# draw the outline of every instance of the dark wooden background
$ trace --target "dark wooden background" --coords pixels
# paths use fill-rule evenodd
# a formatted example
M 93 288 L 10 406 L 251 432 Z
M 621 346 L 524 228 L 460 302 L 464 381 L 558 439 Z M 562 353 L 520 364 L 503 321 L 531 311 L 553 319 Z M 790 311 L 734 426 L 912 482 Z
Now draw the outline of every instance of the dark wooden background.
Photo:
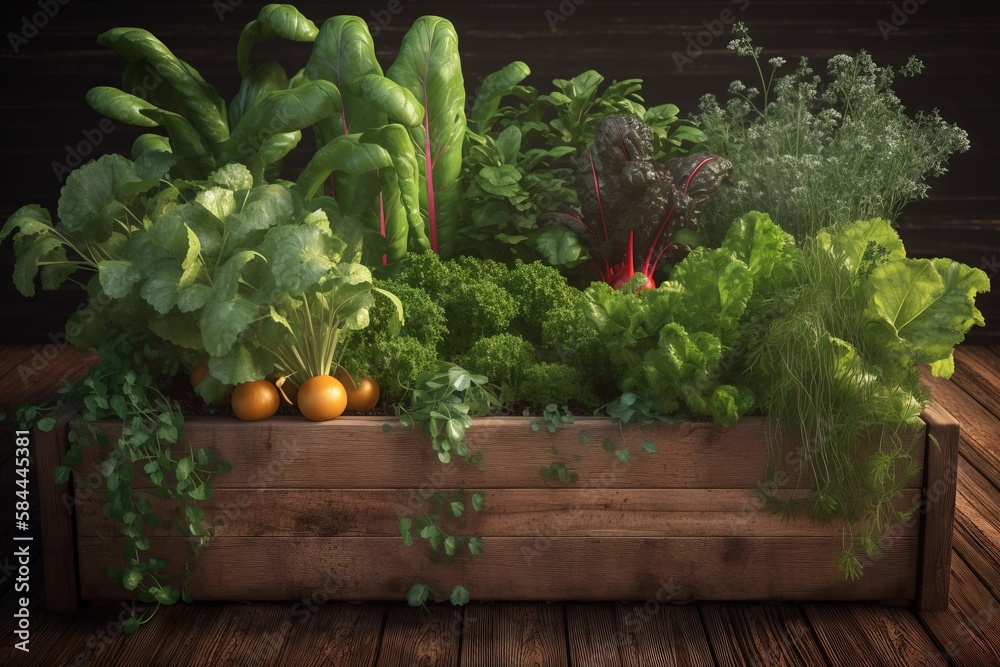
M 919 78 L 900 81 L 899 93 L 909 110 L 939 108 L 944 117 L 968 130 L 973 150 L 953 158 L 949 174 L 933 181 L 931 199 L 911 205 L 898 223 L 911 256 L 949 256 L 985 270 L 995 280 L 1000 273 L 1000 197 L 996 183 L 1000 105 L 996 94 L 1000 61 L 1000 4 L 995 0 L 921 0 L 825 2 L 786 0 L 739 0 L 732 2 L 667 2 L 660 0 L 562 0 L 572 13 L 551 27 L 546 11 L 560 12 L 560 0 L 479 2 L 398 0 L 400 11 L 376 37 L 379 55 L 388 65 L 411 21 L 424 13 L 449 17 L 458 29 L 468 87 L 474 91 L 479 78 L 516 58 L 528 62 L 537 86 L 593 68 L 610 78 L 642 77 L 649 103 L 672 102 L 691 112 L 704 92 L 722 95 L 733 78 L 753 79 L 748 62 L 727 52 L 728 33 L 715 39 L 699 58 L 679 72 L 672 57 L 727 8 L 750 26 L 753 36 L 769 56 L 827 58 L 840 52 L 871 51 L 879 63 L 902 65 L 910 54 L 921 56 L 927 68 Z M 123 62 L 115 52 L 96 46 L 95 36 L 111 27 L 129 25 L 147 28 L 196 68 L 228 99 L 237 91 L 235 52 L 239 32 L 264 3 L 238 0 L 180 0 L 175 2 L 119 3 L 78 0 L 7 0 L 0 12 L 3 101 L 0 116 L 0 145 L 4 150 L 0 221 L 25 203 L 40 203 L 54 211 L 60 185 L 51 164 L 66 161 L 66 145 L 75 145 L 98 126 L 102 118 L 85 104 L 84 93 L 94 85 L 119 85 Z M 3 314 L 0 342 L 45 341 L 60 334 L 68 313 L 82 301 L 81 293 L 70 289 L 26 299 L 17 294 L 10 280 L 12 253 L 8 241 L 0 253 L 0 302 Z M 386 16 L 391 0 L 300 2 L 297 7 L 318 24 L 332 13 L 359 14 L 374 22 L 372 11 Z M 1000 340 L 1000 291 L 980 298 L 988 328 L 977 328 L 969 338 L 980 343 Z M 96 152 L 127 152 L 138 130 L 123 125 L 106 135 Z M 256 49 L 256 56 L 274 55 L 292 65 L 304 62 L 308 47 L 286 46 Z M 14 54 L 9 33 L 20 33 L 34 15 L 41 25 L 45 6 L 53 16 Z

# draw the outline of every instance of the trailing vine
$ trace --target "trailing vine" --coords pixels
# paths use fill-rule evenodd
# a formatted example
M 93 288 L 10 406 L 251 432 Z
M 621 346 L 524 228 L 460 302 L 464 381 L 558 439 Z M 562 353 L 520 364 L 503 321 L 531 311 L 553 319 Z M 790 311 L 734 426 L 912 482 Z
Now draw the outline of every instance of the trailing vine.
M 488 415 L 492 409 L 500 406 L 501 402 L 489 386 L 486 376 L 475 375 L 456 365 L 438 361 L 432 369 L 420 375 L 409 393 L 409 405 L 397 405 L 397 415 L 403 427 L 422 431 L 430 437 L 433 449 L 442 463 L 450 463 L 453 452 L 472 466 L 482 462 L 482 452 L 470 453 L 465 442 L 466 430 L 472 426 L 472 417 Z M 401 517 L 397 526 L 405 546 L 412 546 L 414 542 L 411 530 L 415 528 L 419 536 L 427 541 L 435 553 L 442 553 L 449 561 L 466 548 L 474 557 L 482 553 L 482 536 L 459 536 L 455 531 L 464 528 L 463 516 L 470 504 L 475 512 L 483 511 L 485 500 L 481 492 L 469 494 L 462 489 L 449 492 L 439 491 L 420 499 L 416 517 Z M 412 606 L 421 606 L 431 599 L 442 601 L 445 597 L 422 583 L 415 583 L 406 598 Z M 469 601 L 468 591 L 461 585 L 454 587 L 448 599 L 454 604 L 463 605 Z
M 180 584 L 166 573 L 167 560 L 154 556 L 149 533 L 161 525 L 172 525 L 187 539 L 194 557 L 201 553 L 214 534 L 215 524 L 206 519 L 201 503 L 213 497 L 212 476 L 230 471 L 229 463 L 215 459 L 209 449 L 194 450 L 183 433 L 184 418 L 178 403 L 167 398 L 157 387 L 167 386 L 181 368 L 178 356 L 153 338 L 133 333 L 112 336 L 98 347 L 99 360 L 82 380 L 59 390 L 63 397 L 52 409 L 29 406 L 19 410 L 19 420 L 27 425 L 39 414 L 50 414 L 36 423 L 42 430 L 51 430 L 56 423 L 51 414 L 70 405 L 82 405 L 79 416 L 72 421 L 67 437 L 70 445 L 62 464 L 53 471 L 56 483 L 65 483 L 72 477 L 81 496 L 95 490 L 103 501 L 103 514 L 115 524 L 116 535 L 96 534 L 110 547 L 119 539 L 123 548 L 117 555 L 109 558 L 106 574 L 149 605 L 123 621 L 123 631 L 130 635 L 153 617 L 159 606 L 191 601 L 190 580 L 193 558 L 184 562 L 184 577 Z M 86 447 L 96 444 L 105 447 L 107 457 L 100 461 L 100 476 L 80 469 Z M 121 422 L 120 435 L 113 441 L 97 424 L 111 420 Z M 136 488 L 141 475 L 145 475 L 152 487 L 147 491 Z

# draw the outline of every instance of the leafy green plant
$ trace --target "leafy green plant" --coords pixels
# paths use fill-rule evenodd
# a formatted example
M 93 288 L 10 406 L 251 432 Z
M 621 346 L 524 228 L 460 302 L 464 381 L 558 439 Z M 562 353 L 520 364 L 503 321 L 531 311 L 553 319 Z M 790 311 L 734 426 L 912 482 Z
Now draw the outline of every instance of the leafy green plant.
M 116 535 L 97 534 L 111 546 L 117 541 L 122 551 L 111 557 L 106 572 L 111 579 L 137 594 L 139 601 L 153 604 L 123 621 L 124 633 L 131 634 L 151 619 L 160 605 L 171 605 L 181 600 L 192 601 L 189 578 L 193 560 L 185 561 L 183 582 L 174 581 L 165 571 L 167 560 L 157 556 L 156 544 L 150 540 L 150 531 L 162 525 L 171 525 L 183 536 L 188 537 L 193 556 L 200 554 L 213 537 L 215 525 L 200 505 L 213 497 L 212 477 L 232 469 L 227 462 L 216 460 L 210 450 L 201 448 L 196 451 L 183 435 L 184 418 L 178 405 L 160 390 L 178 373 L 181 357 L 146 332 L 146 336 L 123 333 L 103 341 L 97 350 L 100 359 L 80 382 L 62 389 L 63 396 L 52 412 L 76 404 L 83 405 L 68 434 L 70 446 L 61 465 L 53 471 L 56 483 L 65 483 L 72 475 L 76 489 L 90 489 L 92 474 L 79 468 L 86 447 L 100 444 L 106 457 L 100 463 L 100 486 L 94 489 L 103 503 L 105 515 L 118 527 Z M 121 434 L 112 442 L 98 424 L 109 421 L 121 423 Z M 31 406 L 20 409 L 18 418 L 26 426 L 42 412 Z M 133 490 L 133 480 L 144 475 L 153 485 L 154 492 Z M 53 427 L 52 417 L 38 421 L 39 428 Z
M 470 454 L 465 441 L 466 430 L 472 426 L 472 417 L 489 415 L 490 410 L 501 405 L 500 401 L 487 385 L 488 379 L 483 376 L 474 375 L 460 367 L 446 362 L 438 362 L 435 367 L 422 374 L 409 395 L 409 404 L 397 406 L 398 418 L 405 428 L 420 428 L 430 436 L 432 447 L 442 463 L 449 463 L 453 452 L 470 463 L 478 463 L 482 457 L 481 453 Z
M 485 248 L 496 247 L 498 259 L 509 253 L 527 261 L 540 257 L 551 264 L 571 268 L 588 260 L 587 250 L 572 230 L 544 224 L 543 216 L 578 202 L 572 183 L 572 175 L 580 165 L 583 150 L 594 141 L 597 124 L 608 115 L 627 114 L 638 117 L 650 125 L 656 159 L 685 154 L 685 144 L 704 140 L 700 131 L 678 118 L 679 108 L 668 104 L 646 109 L 640 96 L 641 80 L 633 79 L 612 83 L 600 90 L 605 77 L 591 70 L 568 80 L 554 80 L 554 90 L 546 94 L 521 83 L 531 72 L 524 63 L 515 62 L 485 78 L 470 115 L 465 164 L 466 183 L 466 212 L 470 222 L 462 231 L 465 250 L 471 254 L 482 254 Z M 504 99 L 518 100 L 520 104 L 503 106 Z
M 420 537 L 428 541 L 433 551 L 442 551 L 449 560 L 465 547 L 472 556 L 480 555 L 482 551 L 482 536 L 459 536 L 453 531 L 464 527 L 463 516 L 470 505 L 475 512 L 480 512 L 485 506 L 484 495 L 480 492 L 469 494 L 459 489 L 453 492 L 437 492 L 424 499 L 424 503 L 420 508 L 421 513 L 415 518 L 404 517 L 399 520 L 398 527 L 405 546 L 412 546 L 413 540 L 411 529 L 416 530 Z M 448 523 L 454 523 L 456 527 L 450 527 Z
M 703 98 L 695 121 L 705 134 L 705 148 L 734 162 L 736 187 L 724 193 L 704 214 L 707 236 L 718 243 L 734 219 L 750 210 L 766 211 L 799 241 L 814 234 L 824 226 L 880 217 L 894 221 L 907 203 L 927 197 L 926 178 L 943 174 L 949 156 L 969 149 L 968 135 L 956 126 L 945 122 L 936 111 L 909 116 L 892 88 L 895 75 L 915 76 L 923 67 L 914 57 L 900 70 L 878 66 L 864 50 L 856 56 L 836 55 L 828 61 L 825 82 L 803 59 L 793 73 L 774 78 L 784 59 L 771 58 L 771 72 L 766 80 L 760 61 L 761 48 L 752 46 L 746 27 L 737 22 L 729 49 L 754 61 L 764 92 L 736 80 L 729 88 L 731 98 L 722 106 L 712 94 Z
M 844 551 L 837 565 L 845 576 L 858 579 L 862 571 L 857 549 L 873 556 L 881 550 L 888 525 L 909 515 L 892 507 L 916 469 L 911 443 L 905 438 L 930 398 L 921 382 L 918 365 L 929 364 L 934 374 L 946 377 L 953 371 L 952 350 L 971 326 L 984 322 L 974 303 L 976 293 L 989 290 L 989 281 L 983 272 L 946 259 L 906 259 L 902 243 L 887 220 L 876 219 L 827 228 L 795 248 L 789 237 L 769 253 L 786 266 L 759 284 L 748 304 L 743 333 L 749 349 L 736 365 L 742 380 L 752 388 L 762 409 L 774 425 L 775 461 L 781 461 L 781 434 L 792 433 L 805 445 L 800 457 L 815 486 L 806 499 L 782 500 L 773 491 L 779 469 L 775 466 L 760 491 L 770 508 L 786 513 L 805 511 L 812 519 L 827 520 L 835 516 L 847 519 Z M 874 436 L 875 447 L 863 447 Z

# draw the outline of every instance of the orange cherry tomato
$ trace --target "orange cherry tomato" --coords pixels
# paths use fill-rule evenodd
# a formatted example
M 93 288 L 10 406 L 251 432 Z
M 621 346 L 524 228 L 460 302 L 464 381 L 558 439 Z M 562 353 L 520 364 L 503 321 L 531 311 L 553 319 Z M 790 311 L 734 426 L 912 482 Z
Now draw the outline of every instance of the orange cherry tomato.
M 190 374 L 189 379 L 192 387 L 197 387 L 205 378 L 208 374 L 209 369 L 206 363 L 202 362 L 195 367 Z
M 235 415 L 245 421 L 258 421 L 272 417 L 277 412 L 279 405 L 279 396 L 277 388 L 270 382 L 265 380 L 239 384 L 233 391 L 231 398 L 231 405 Z
M 342 368 L 337 371 L 336 377 L 344 386 L 347 393 L 347 410 L 365 412 L 372 410 L 378 403 L 380 396 L 380 387 L 373 378 L 366 376 L 359 377 L 356 383 L 346 371 Z

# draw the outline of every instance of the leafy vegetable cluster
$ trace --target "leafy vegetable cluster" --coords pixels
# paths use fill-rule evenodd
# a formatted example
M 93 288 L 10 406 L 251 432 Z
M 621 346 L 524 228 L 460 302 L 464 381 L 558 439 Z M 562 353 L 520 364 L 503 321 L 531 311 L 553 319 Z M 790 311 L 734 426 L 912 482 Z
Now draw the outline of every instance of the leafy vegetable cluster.
M 909 116 L 891 87 L 897 72 L 890 67 L 879 67 L 864 50 L 856 56 L 837 55 L 828 60 L 825 82 L 803 58 L 793 73 L 773 79 L 785 60 L 773 57 L 770 78 L 765 82 L 759 60 L 761 49 L 753 46 L 744 25 L 736 24 L 730 50 L 753 59 L 761 76 L 763 92 L 736 80 L 729 88 L 731 98 L 722 106 L 713 95 L 705 95 L 695 122 L 705 134 L 705 148 L 735 163 L 736 186 L 705 211 L 706 230 L 711 241 L 719 242 L 733 219 L 750 210 L 766 211 L 798 240 L 811 236 L 824 226 L 880 217 L 894 221 L 907 203 L 927 197 L 926 178 L 943 174 L 949 156 L 969 149 L 967 133 L 942 119 L 936 111 Z M 924 66 L 914 58 L 898 72 L 904 76 L 915 76 Z
M 373 375 L 393 398 L 400 399 L 427 367 L 414 364 L 413 360 L 454 359 L 473 372 L 484 375 L 500 386 L 503 403 L 563 404 L 572 401 L 595 405 L 595 393 L 611 380 L 601 369 L 601 349 L 594 330 L 586 322 L 583 293 L 570 285 L 557 270 L 535 261 L 529 265 L 516 260 L 512 268 L 495 261 L 466 257 L 444 262 L 432 253 L 407 255 L 396 275 L 378 284 L 401 298 L 406 321 L 397 336 L 386 336 L 383 318 L 393 313 L 381 307 L 371 311 L 373 326 L 354 335 L 343 363 L 358 372 Z

